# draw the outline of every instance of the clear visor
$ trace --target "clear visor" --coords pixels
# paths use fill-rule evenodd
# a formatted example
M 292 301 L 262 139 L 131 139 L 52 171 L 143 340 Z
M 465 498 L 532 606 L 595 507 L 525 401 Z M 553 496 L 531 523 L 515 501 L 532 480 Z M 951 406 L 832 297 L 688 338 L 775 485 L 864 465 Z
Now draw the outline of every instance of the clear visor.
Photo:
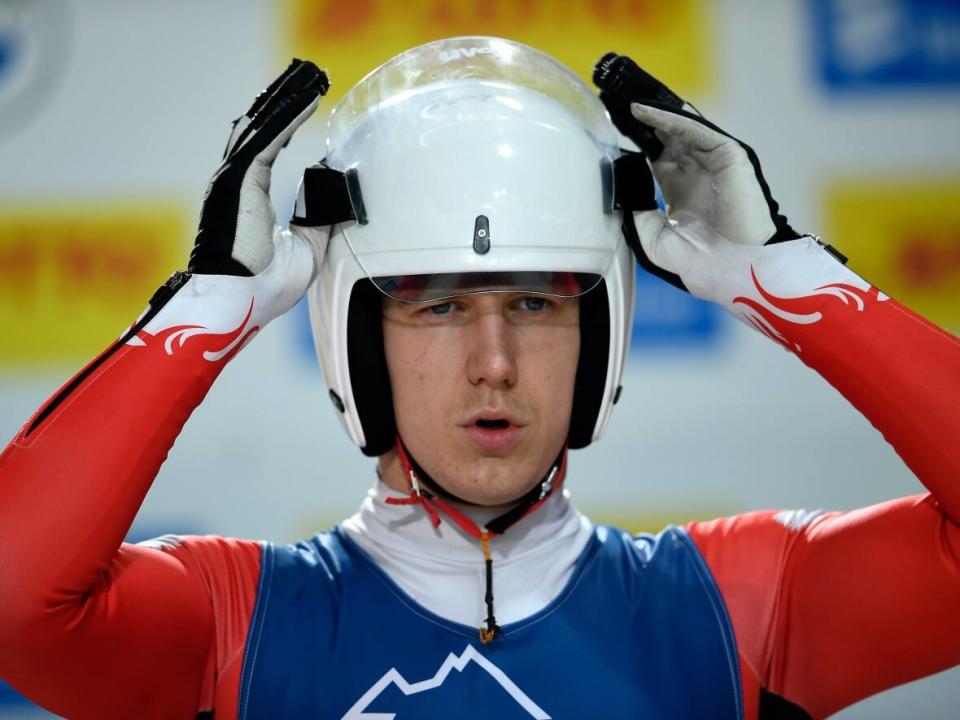
M 599 283 L 601 277 L 594 274 L 563 271 L 554 272 L 540 271 L 516 271 L 510 272 L 450 273 L 376 277 L 371 279 L 379 289 L 392 298 L 406 302 L 426 302 L 485 292 L 515 292 L 562 297 L 575 297 L 589 291 Z

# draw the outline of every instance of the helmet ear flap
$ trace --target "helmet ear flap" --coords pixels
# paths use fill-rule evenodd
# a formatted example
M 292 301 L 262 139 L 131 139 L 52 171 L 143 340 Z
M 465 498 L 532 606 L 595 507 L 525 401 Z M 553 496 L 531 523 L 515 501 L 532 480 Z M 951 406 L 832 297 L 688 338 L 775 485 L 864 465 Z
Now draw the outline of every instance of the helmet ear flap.
M 570 449 L 579 449 L 588 446 L 592 441 L 602 403 L 609 363 L 610 349 L 610 311 L 606 281 L 602 280 L 597 286 L 580 297 L 580 353 L 576 376 L 568 443 Z
M 385 355 L 382 322 L 382 294 L 369 279 L 364 278 L 355 283 L 352 290 L 347 313 L 347 354 L 354 405 L 359 418 L 365 441 L 361 450 L 368 457 L 380 456 L 395 446 L 396 428 L 391 388 Z

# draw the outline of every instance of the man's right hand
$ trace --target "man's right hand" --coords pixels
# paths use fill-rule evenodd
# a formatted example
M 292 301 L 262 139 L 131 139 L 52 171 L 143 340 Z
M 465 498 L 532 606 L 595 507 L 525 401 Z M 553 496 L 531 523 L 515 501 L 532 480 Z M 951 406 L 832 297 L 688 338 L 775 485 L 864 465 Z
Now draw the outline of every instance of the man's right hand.
M 289 141 L 296 130 L 312 115 L 329 86 L 328 76 L 310 61 L 294 60 L 286 70 L 258 95 L 247 112 L 235 120 L 220 165 L 207 186 L 196 239 L 188 268 L 197 283 L 213 282 L 227 293 L 255 296 L 253 318 L 259 327 L 290 309 L 303 294 L 314 276 L 325 249 L 328 234 L 320 231 L 295 235 L 276 226 L 276 214 L 269 197 L 271 168 L 279 152 Z M 208 280 L 198 276 L 220 276 Z
M 168 542 L 145 547 L 122 543 L 146 494 L 189 415 L 198 406 L 227 362 L 259 328 L 291 307 L 305 293 L 325 248 L 328 228 L 312 227 L 297 235 L 276 228 L 269 193 L 271 165 L 280 150 L 315 109 L 328 84 L 325 74 L 310 63 L 295 61 L 235 123 L 221 165 L 208 185 L 195 246 L 187 272 L 178 272 L 150 299 L 150 307 L 131 328 L 49 398 L 0 455 L 0 676 L 37 702 L 63 717 L 193 717 L 212 709 L 207 677 L 234 688 L 227 696 L 238 697 L 239 674 L 210 658 L 241 657 L 245 635 L 217 625 L 213 607 L 230 606 L 232 583 L 220 586 L 205 573 L 209 561 L 196 559 L 208 551 Z M 259 550 L 250 543 L 213 540 L 205 546 L 215 559 L 229 552 L 231 572 L 243 574 L 245 587 L 255 587 Z M 224 640 L 232 645 L 222 656 L 219 651 Z

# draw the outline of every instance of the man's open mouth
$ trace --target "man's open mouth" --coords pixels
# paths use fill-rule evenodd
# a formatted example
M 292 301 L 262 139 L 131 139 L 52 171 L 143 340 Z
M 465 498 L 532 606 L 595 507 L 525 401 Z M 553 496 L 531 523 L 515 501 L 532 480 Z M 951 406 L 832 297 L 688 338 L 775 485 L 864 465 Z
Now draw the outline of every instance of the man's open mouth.
M 506 429 L 510 427 L 510 422 L 505 419 L 477 419 L 476 424 L 480 428 L 495 430 Z
M 525 426 L 506 412 L 501 415 L 497 410 L 480 412 L 468 420 L 468 424 L 462 426 L 472 443 L 482 451 L 497 454 L 509 452 L 516 446 L 525 432 Z

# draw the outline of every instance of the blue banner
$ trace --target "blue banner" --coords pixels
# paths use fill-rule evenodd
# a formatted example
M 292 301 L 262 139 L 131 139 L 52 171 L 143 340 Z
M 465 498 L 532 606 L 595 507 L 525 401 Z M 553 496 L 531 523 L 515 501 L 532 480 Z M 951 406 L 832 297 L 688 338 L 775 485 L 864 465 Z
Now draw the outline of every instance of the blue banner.
M 960 3 L 955 0 L 810 0 L 812 29 L 820 78 L 828 89 L 839 92 L 888 88 L 920 87 L 933 88 L 960 85 Z
M 719 306 L 699 299 L 638 268 L 637 277 L 637 294 L 631 341 L 632 349 L 700 349 L 712 344 L 719 335 L 723 312 Z

